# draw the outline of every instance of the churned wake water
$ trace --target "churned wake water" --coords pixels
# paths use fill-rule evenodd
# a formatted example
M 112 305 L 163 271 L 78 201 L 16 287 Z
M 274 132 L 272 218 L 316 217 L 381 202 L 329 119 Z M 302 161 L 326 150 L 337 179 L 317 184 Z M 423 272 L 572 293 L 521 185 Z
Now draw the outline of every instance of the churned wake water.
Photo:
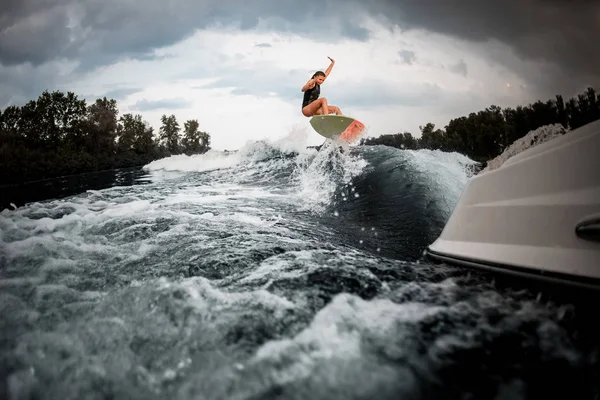
M 199 156 L 178 156 L 159 160 L 144 167 L 145 175 L 134 184 L 89 191 L 73 196 L 29 204 L 0 212 L 0 398 L 18 399 L 456 399 L 599 398 L 598 337 L 583 324 L 577 306 L 543 301 L 533 292 L 495 288 L 492 278 L 449 266 L 431 264 L 422 259 L 422 250 L 439 235 L 476 163 L 463 156 L 435 151 L 405 151 L 382 146 L 347 148 L 326 145 L 318 150 L 258 142 L 233 153 L 210 152 Z

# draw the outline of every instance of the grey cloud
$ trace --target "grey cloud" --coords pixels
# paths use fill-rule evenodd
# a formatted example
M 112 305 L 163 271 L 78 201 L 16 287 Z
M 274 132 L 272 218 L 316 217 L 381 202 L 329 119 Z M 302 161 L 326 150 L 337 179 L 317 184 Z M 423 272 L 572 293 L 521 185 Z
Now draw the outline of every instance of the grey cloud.
M 431 106 L 440 105 L 450 100 L 454 103 L 453 95 L 446 92 L 439 86 L 431 84 L 411 84 L 396 88 L 384 81 L 375 80 L 367 82 L 332 81 L 324 84 L 321 89 L 321 97 L 326 97 L 331 104 L 342 108 L 358 106 L 367 109 L 393 105 L 407 107 Z M 217 80 L 211 83 L 198 87 L 198 89 L 215 88 L 231 88 L 234 94 L 264 97 L 269 96 L 274 93 L 279 97 L 296 103 L 300 109 L 303 95 L 300 89 L 312 72 L 298 69 L 288 71 L 269 67 L 264 67 L 244 74 L 234 71 L 221 71 Z M 471 101 L 476 96 L 470 96 Z
M 130 109 L 138 111 L 147 111 L 161 109 L 180 109 L 188 107 L 193 103 L 184 99 L 172 99 L 150 100 L 144 99 L 136 102 Z
M 34 0 L 27 0 L 14 12 L 0 18 L 4 28 L 0 37 L 0 63 L 5 65 L 26 62 L 41 63 L 55 59 L 64 58 L 83 61 L 81 69 L 85 70 L 96 66 L 109 64 L 124 57 L 135 57 L 141 59 L 151 58 L 153 49 L 174 43 L 192 34 L 196 28 L 203 26 L 209 21 L 206 2 L 197 2 L 178 0 L 167 2 L 142 2 L 111 0 L 99 2 L 92 0 L 61 0 L 56 4 L 47 0 L 36 6 Z
M 365 28 L 361 27 L 357 25 L 351 20 L 343 20 L 342 22 L 341 31 L 342 35 L 359 41 L 367 41 L 370 36 L 370 31 Z
M 88 105 L 95 103 L 97 99 L 105 97 L 108 99 L 113 99 L 118 102 L 124 99 L 128 96 L 132 94 L 137 93 L 144 89 L 138 88 L 118 88 L 116 89 L 109 90 L 99 95 L 97 94 L 86 94 L 81 96 L 81 98 L 85 99 Z
M 468 70 L 467 65 L 464 60 L 460 59 L 457 63 L 449 65 L 448 69 L 452 72 L 463 76 L 466 77 L 468 73 Z
M 268 43 L 258 43 L 260 44 L 256 44 L 255 47 L 264 48 L 268 48 L 272 47 L 272 45 Z
M 2 0 L 2 8 L 0 11 L 0 32 L 14 25 L 15 21 L 19 21 L 25 18 L 42 12 L 46 12 L 56 7 L 63 7 L 74 0 Z
M 336 83 L 332 83 L 330 89 L 323 85 L 321 92 L 323 97 L 327 98 L 328 102 L 341 108 L 352 106 L 359 106 L 367 109 L 393 105 L 409 107 L 430 106 L 437 104 L 443 95 L 443 91 L 439 86 L 432 84 L 421 84 L 405 85 L 400 89 L 394 87 L 384 81 L 374 81 L 367 84 L 363 82 L 344 83 L 344 85 Z
M 363 84 L 358 83 L 338 85 L 329 89 L 323 88 L 322 93 L 328 100 L 330 104 L 338 106 L 344 111 L 350 107 L 359 107 L 363 109 L 377 109 L 381 107 L 394 107 L 407 109 L 425 107 L 431 111 L 431 117 L 444 115 L 451 119 L 469 115 L 469 113 L 485 108 L 485 104 L 492 105 L 488 94 L 479 92 L 459 93 L 449 89 L 444 89 L 434 84 L 406 84 L 399 86 L 394 86 L 384 81 L 375 81 L 369 83 L 372 89 L 367 92 L 361 91 Z M 508 100 L 501 95 L 496 97 L 495 101 L 504 102 Z M 445 125 L 439 125 L 440 129 Z
M 253 70 L 243 74 L 238 71 L 219 71 L 217 75 L 204 77 L 212 77 L 218 79 L 210 84 L 203 85 L 196 88 L 232 88 L 232 93 L 242 95 L 253 95 L 261 97 L 269 96 L 273 93 L 283 99 L 301 102 L 302 94 L 300 89 L 306 80 L 310 77 L 310 73 L 306 71 L 296 70 L 285 71 L 267 66 Z
M 133 56 L 134 59 L 141 61 L 151 61 L 162 60 L 174 57 L 175 56 L 171 54 L 159 55 L 151 53 L 144 53 L 146 54 L 141 54 Z
M 444 114 L 454 118 L 461 116 L 482 108 L 482 104 L 490 103 L 489 94 L 479 92 L 459 93 L 452 90 L 443 88 L 435 84 L 425 83 L 405 83 L 401 85 L 393 85 L 383 80 L 376 80 L 367 82 L 344 82 L 326 83 L 321 90 L 322 96 L 327 98 L 329 103 L 340 107 L 343 112 L 346 107 L 359 107 L 365 109 L 374 109 L 391 106 L 409 108 L 427 107 L 435 114 Z M 505 102 L 506 99 L 501 96 L 496 96 L 497 101 Z M 365 91 L 365 86 L 369 86 L 369 90 Z
M 362 41 L 368 37 L 368 31 L 355 24 L 351 3 L 340 9 L 336 1 L 309 0 L 305 2 L 262 0 L 250 2 L 244 0 L 206 1 L 173 0 L 168 2 L 156 0 L 141 2 L 113 0 L 100 1 L 90 0 L 60 0 L 56 5 L 47 0 L 33 8 L 34 0 L 26 0 L 19 10 L 3 17 L 2 21 L 7 29 L 0 35 L 0 63 L 4 65 L 27 62 L 41 63 L 55 59 L 64 58 L 83 61 L 79 70 L 84 71 L 97 66 L 110 64 L 125 57 L 148 59 L 154 49 L 173 44 L 214 23 L 235 23 L 242 29 L 254 29 L 259 25 L 259 17 L 268 26 L 273 26 L 285 31 L 299 32 L 320 39 L 332 41 L 342 37 L 352 37 Z
M 193 34 L 194 30 L 198 25 L 197 17 L 202 21 L 206 6 L 201 2 L 188 2 L 177 0 L 166 3 L 160 2 L 137 3 L 114 0 L 99 2 L 88 0 L 81 3 L 83 17 L 80 19 L 81 29 L 88 29 L 91 33 L 81 39 L 75 51 L 68 56 L 83 60 L 79 70 L 84 71 L 100 65 L 108 65 L 120 59 L 127 57 L 143 60 L 155 59 L 154 49 L 173 44 Z
M 0 65 L 0 109 L 10 105 L 21 105 L 31 100 L 37 99 L 45 89 L 53 92 L 58 74 L 58 67 L 53 64 L 42 67 L 36 67 L 30 64 L 26 64 L 18 66 L 4 66 Z
M 520 73 L 539 92 L 560 90 L 568 94 L 586 85 L 600 85 L 600 55 L 597 42 L 600 35 L 600 2 L 586 1 L 572 2 L 561 0 L 510 0 L 493 2 L 477 0 L 372 0 L 367 4 L 352 0 L 308 0 L 302 3 L 295 0 L 244 0 L 208 1 L 174 0 L 167 2 L 156 0 L 142 2 L 114 0 L 97 1 L 93 0 L 5 0 L 0 18 L 0 64 L 5 66 L 29 62 L 35 65 L 62 58 L 81 61 L 80 71 L 112 63 L 125 57 L 151 59 L 154 49 L 176 43 L 201 29 L 216 23 L 234 23 L 243 29 L 267 27 L 308 36 L 316 40 L 332 42 L 348 37 L 358 40 L 366 40 L 370 33 L 360 26 L 360 15 L 373 15 L 390 26 L 397 25 L 406 30 L 421 29 L 471 41 L 480 45 L 482 53 L 487 55 L 499 65 L 504 65 Z M 495 41 L 505 44 L 515 50 L 515 57 L 497 57 L 489 48 Z M 543 75 L 526 67 L 523 59 L 550 63 Z
M 47 8 L 39 11 L 30 6 L 30 2 L 25 2 L 16 6 L 16 10 L 4 9 L 0 22 L 0 63 L 9 66 L 28 62 L 37 66 L 48 60 L 54 59 L 57 53 L 62 53 L 68 49 L 70 38 L 70 30 L 66 27 L 68 23 L 68 17 L 63 4 L 51 5 Z M 11 23 L 11 18 L 18 18 Z
M 119 89 L 114 89 L 106 92 L 100 96 L 98 97 L 105 97 L 109 99 L 121 100 L 130 95 L 141 91 L 144 89 L 138 88 L 117 88 Z
M 540 92 L 562 88 L 571 94 L 582 85 L 600 85 L 600 53 L 598 49 L 598 38 L 600 38 L 600 1 L 526 0 L 485 1 L 477 0 L 446 0 L 442 2 L 435 0 L 373 0 L 369 5 L 369 9 L 383 20 L 391 24 L 397 24 L 406 30 L 415 29 L 422 29 L 482 44 L 482 52 L 486 53 L 486 47 L 494 40 L 505 44 L 514 50 L 517 57 L 511 64 L 505 59 L 499 58 L 495 61 L 510 68 L 515 69 L 519 63 L 518 58 L 554 64 L 546 75 L 540 77 L 537 71 L 521 69 L 523 76 L 534 84 Z
M 502 76 L 504 73 L 500 67 L 506 66 L 511 71 L 524 78 L 525 78 L 525 86 L 521 86 L 521 89 L 525 89 L 529 95 L 527 101 L 545 100 L 553 97 L 559 93 L 566 97 L 571 97 L 582 92 L 589 86 L 599 86 L 598 76 L 591 74 L 584 74 L 574 73 L 557 64 L 548 63 L 540 64 L 533 71 L 529 60 L 524 59 L 517 54 L 511 53 L 507 53 L 497 48 L 498 46 L 489 45 L 480 51 L 489 59 L 489 69 L 495 69 Z M 513 84 L 506 75 L 507 83 Z
M 416 57 L 415 52 L 403 49 L 398 52 L 399 55 L 404 63 L 410 65 L 416 60 Z
M 364 12 L 364 8 L 358 0 L 307 0 L 303 1 L 291 0 L 255 0 L 251 2 L 246 0 L 227 0 L 214 5 L 209 16 L 214 21 L 233 22 L 238 21 L 240 29 L 253 29 L 258 26 L 259 18 L 265 27 L 285 32 L 291 32 L 308 36 L 316 40 L 334 42 L 342 38 L 350 38 L 363 41 L 369 38 L 369 31 L 361 27 L 357 23 L 360 19 L 359 15 Z

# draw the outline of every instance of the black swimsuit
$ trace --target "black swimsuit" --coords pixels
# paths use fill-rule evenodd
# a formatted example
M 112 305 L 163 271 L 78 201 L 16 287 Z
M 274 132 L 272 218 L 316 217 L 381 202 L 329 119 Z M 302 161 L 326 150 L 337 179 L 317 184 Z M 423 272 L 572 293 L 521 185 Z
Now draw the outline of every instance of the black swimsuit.
M 320 86 L 319 84 L 315 84 L 315 86 L 311 89 L 309 89 L 304 92 L 304 96 L 302 106 L 302 108 L 316 100 L 317 100 L 320 94 Z

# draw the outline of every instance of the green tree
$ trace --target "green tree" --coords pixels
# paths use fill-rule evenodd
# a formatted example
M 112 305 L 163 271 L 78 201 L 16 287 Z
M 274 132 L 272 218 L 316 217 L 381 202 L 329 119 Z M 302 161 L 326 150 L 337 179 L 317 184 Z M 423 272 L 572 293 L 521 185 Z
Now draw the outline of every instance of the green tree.
M 442 149 L 445 145 L 445 140 L 444 133 L 441 129 L 434 130 L 435 124 L 429 122 L 424 126 L 419 126 L 421 133 L 421 137 L 419 140 L 419 147 L 424 149 L 428 149 L 435 150 Z
M 171 154 L 179 154 L 180 151 L 179 146 L 179 136 L 180 128 L 179 124 L 176 119 L 175 115 L 171 115 L 167 117 L 166 115 L 162 115 L 161 120 L 160 134 L 159 136 L 160 144 L 165 147 L 167 151 Z
M 136 135 L 134 139 L 133 145 L 133 149 L 136 153 L 148 156 L 152 158 L 156 158 L 158 156 L 157 147 L 153 139 L 154 134 L 154 130 L 152 126 L 150 126 L 148 122 L 144 121 L 143 130 L 136 130 Z
M 85 113 L 86 107 L 85 100 L 79 100 L 75 94 L 71 92 L 64 93 L 59 91 L 50 92 L 44 91 L 37 100 L 28 102 L 21 108 L 20 117 L 17 128 L 19 134 L 23 135 L 29 144 L 33 146 L 39 147 L 43 146 L 56 148 L 60 145 L 67 134 L 76 134 L 80 132 L 82 122 L 85 118 Z
M 0 111 L 0 184 L 22 183 L 26 181 L 127 166 L 143 165 L 157 158 L 178 152 L 178 135 L 179 129 L 175 116 L 163 119 L 162 140 L 168 147 L 159 148 L 160 138 L 154 135 L 154 129 L 139 115 L 126 114 L 119 118 L 117 103 L 114 99 L 100 98 L 88 106 L 85 100 L 79 100 L 73 92 L 45 91 L 36 100 L 32 100 L 21 106 L 9 106 Z M 201 147 L 205 151 L 209 148 L 210 136 L 205 132 L 198 132 L 197 126 L 192 145 Z
M 104 97 L 101 99 L 97 99 L 94 104 L 90 105 L 87 110 L 86 126 L 86 136 L 85 141 L 88 151 L 101 153 L 105 155 L 109 155 L 115 153 L 115 140 L 117 136 L 118 112 L 116 100 Z
M 133 150 L 136 138 L 143 135 L 145 129 L 145 125 L 141 115 L 134 115 L 130 113 L 126 113 L 120 118 L 117 131 L 118 131 L 118 137 L 117 141 L 118 151 L 121 153 L 125 153 Z
M 566 101 L 559 95 L 544 102 L 540 100 L 526 106 L 520 105 L 513 109 L 509 107 L 504 109 L 493 105 L 477 112 L 473 112 L 466 116 L 451 119 L 444 130 L 436 129 L 434 124 L 428 123 L 420 127 L 421 137 L 417 139 L 417 148 L 459 152 L 479 161 L 485 161 L 498 155 L 508 146 L 516 140 L 521 138 L 531 131 L 545 125 L 560 123 L 566 128 L 574 129 L 587 123 L 600 119 L 600 97 L 594 88 L 590 87 L 584 92 Z M 386 145 L 403 148 L 409 148 L 398 135 L 383 134 L 376 138 L 368 138 L 361 140 L 360 145 Z
M 199 125 L 198 121 L 194 119 L 195 120 L 189 120 L 184 123 L 184 136 L 182 142 L 183 151 L 187 154 L 201 153 L 206 152 L 209 148 L 210 143 L 210 139 L 209 135 L 205 132 L 199 130 Z

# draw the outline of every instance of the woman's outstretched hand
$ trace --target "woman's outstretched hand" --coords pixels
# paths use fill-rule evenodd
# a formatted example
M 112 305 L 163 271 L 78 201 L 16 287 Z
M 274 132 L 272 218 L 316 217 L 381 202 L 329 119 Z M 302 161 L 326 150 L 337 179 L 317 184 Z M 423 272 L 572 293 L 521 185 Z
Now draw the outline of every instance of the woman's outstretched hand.
M 333 63 L 335 62 L 335 60 L 328 56 L 327 58 Z

